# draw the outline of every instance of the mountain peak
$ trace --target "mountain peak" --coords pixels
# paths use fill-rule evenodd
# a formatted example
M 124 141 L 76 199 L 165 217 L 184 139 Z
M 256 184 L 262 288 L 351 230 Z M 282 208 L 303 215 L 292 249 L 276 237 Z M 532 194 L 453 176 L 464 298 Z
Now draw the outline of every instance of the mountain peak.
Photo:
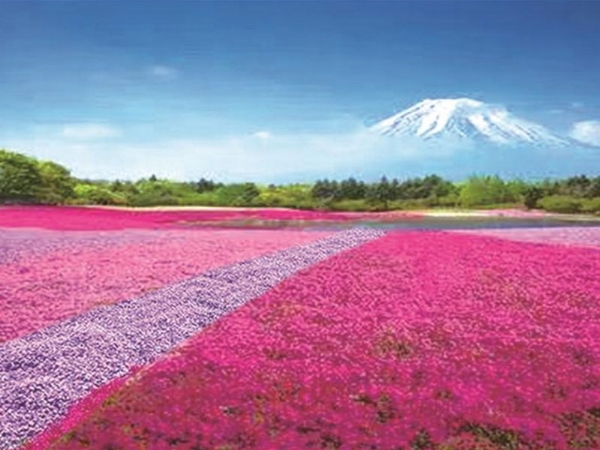
M 568 141 L 555 135 L 541 125 L 518 118 L 509 113 L 505 108 L 468 98 L 443 98 L 441 99 L 425 99 L 406 109 L 374 125 L 371 130 L 385 135 L 414 137 L 426 140 L 444 138 L 457 138 L 492 142 L 492 143 L 509 145 L 524 144 L 550 146 L 565 145 Z
M 426 99 L 418 103 L 419 104 L 440 105 L 451 106 L 458 107 L 456 106 L 478 107 L 484 104 L 483 102 L 469 98 L 465 97 L 459 98 L 450 98 L 430 99 Z

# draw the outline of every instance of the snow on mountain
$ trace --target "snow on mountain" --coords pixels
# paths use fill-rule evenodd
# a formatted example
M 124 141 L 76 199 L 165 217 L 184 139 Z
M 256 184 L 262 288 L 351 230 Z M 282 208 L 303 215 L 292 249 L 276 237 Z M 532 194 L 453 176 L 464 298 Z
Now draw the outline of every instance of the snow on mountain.
M 556 135 L 541 125 L 515 117 L 502 107 L 489 105 L 480 101 L 467 98 L 455 99 L 426 99 L 372 126 L 372 130 L 381 134 L 393 136 L 415 137 L 425 140 L 456 138 L 473 140 L 505 145 L 516 145 L 525 144 L 539 146 L 562 146 L 570 144 L 570 140 Z

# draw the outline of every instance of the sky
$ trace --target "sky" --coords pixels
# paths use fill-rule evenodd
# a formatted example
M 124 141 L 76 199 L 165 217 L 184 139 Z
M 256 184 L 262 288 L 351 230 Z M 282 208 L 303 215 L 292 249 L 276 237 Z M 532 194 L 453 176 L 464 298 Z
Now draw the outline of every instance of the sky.
M 267 182 L 300 181 L 326 175 L 374 176 L 383 170 L 402 172 L 412 165 L 428 172 L 428 161 L 443 156 L 383 148 L 364 133 L 365 128 L 425 98 L 468 97 L 503 106 L 520 117 L 537 122 L 558 133 L 580 136 L 600 144 L 600 1 L 431 1 L 208 1 L 0 0 L 0 147 L 67 164 L 76 176 L 99 178 L 136 178 L 153 174 L 186 180 L 207 176 L 226 181 L 248 179 Z

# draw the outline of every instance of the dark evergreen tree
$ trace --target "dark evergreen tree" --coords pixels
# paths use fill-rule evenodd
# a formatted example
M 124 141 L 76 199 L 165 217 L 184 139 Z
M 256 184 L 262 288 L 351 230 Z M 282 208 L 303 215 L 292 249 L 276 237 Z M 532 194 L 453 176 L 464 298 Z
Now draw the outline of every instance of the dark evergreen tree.
M 217 185 L 211 180 L 203 178 L 201 178 L 196 184 L 196 191 L 200 193 L 214 191 L 217 187 Z
M 526 189 L 524 196 L 524 203 L 527 209 L 532 209 L 536 207 L 538 202 L 543 196 L 543 190 L 539 187 L 535 186 L 531 186 Z

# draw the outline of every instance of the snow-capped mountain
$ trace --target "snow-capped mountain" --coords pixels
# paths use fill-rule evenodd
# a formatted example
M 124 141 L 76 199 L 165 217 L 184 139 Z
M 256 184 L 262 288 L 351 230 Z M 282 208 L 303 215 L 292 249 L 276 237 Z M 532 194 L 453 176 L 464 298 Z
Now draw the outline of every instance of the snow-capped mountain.
M 426 99 L 372 126 L 372 130 L 381 134 L 395 136 L 414 137 L 426 140 L 455 138 L 489 142 L 494 144 L 548 146 L 554 147 L 568 145 L 571 140 L 556 135 L 541 125 L 515 117 L 502 107 L 494 106 L 475 100 L 467 98 L 455 99 Z

